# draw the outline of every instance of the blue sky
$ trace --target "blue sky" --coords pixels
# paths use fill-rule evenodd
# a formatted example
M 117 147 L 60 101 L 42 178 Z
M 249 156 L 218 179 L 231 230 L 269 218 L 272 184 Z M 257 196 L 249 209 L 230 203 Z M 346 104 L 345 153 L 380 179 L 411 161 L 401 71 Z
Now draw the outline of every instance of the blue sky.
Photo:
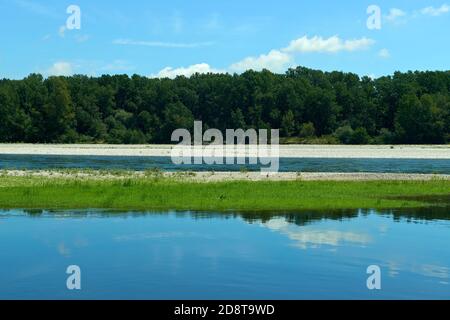
M 341 1 L 319 0 L 310 1 L 294 0 L 263 1 L 259 0 L 166 0 L 162 1 L 144 0 L 117 1 L 95 0 L 0 0 L 0 77 L 18 79 L 34 72 L 50 75 L 86 74 L 96 76 L 103 74 L 138 74 L 146 76 L 172 77 L 178 74 L 189 75 L 194 72 L 242 72 L 249 68 L 258 70 L 264 68 L 283 73 L 287 68 L 298 65 L 325 70 L 342 70 L 376 77 L 392 73 L 397 70 L 450 70 L 450 0 L 361 1 L 351 0 Z M 66 12 L 68 5 L 77 5 L 81 11 L 81 30 L 69 30 L 64 27 L 69 16 Z M 381 10 L 381 29 L 370 30 L 367 26 L 369 5 L 377 5 Z

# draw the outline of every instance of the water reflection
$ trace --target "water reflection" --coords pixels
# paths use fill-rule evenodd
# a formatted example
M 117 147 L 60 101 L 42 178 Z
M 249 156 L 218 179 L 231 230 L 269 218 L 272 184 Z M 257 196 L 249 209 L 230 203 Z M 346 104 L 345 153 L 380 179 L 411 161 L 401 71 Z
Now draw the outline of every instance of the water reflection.
M 450 231 L 450 211 L 448 207 L 411 210 L 352 210 L 275 213 L 261 212 L 247 213 L 159 212 L 107 212 L 95 210 L 70 211 L 22 210 L 0 210 L 0 298 L 82 298 L 205 299 L 234 299 L 371 298 L 448 298 L 450 294 Z M 65 290 L 65 268 L 71 264 L 80 265 L 86 276 L 84 290 L 76 295 Z M 383 291 L 369 292 L 366 287 L 366 267 L 373 264 L 379 265 L 383 272 Z
M 371 241 L 371 237 L 368 234 L 345 231 L 321 229 L 310 229 L 306 230 L 298 227 L 295 225 L 291 224 L 282 218 L 277 218 L 261 224 L 271 230 L 285 235 L 289 238 L 294 241 L 296 246 L 303 249 L 312 248 L 317 248 L 323 245 L 334 246 L 339 246 L 343 243 L 348 243 L 357 244 L 363 246 L 367 244 Z
M 15 209 L 9 210 L 0 210 L 0 219 L 10 216 L 26 216 L 32 218 L 70 218 L 74 219 L 93 218 L 136 218 L 150 216 L 165 216 L 170 215 L 179 218 L 189 218 L 194 220 L 203 219 L 235 219 L 240 218 L 249 223 L 261 223 L 263 224 L 282 220 L 287 224 L 293 224 L 299 226 L 304 226 L 313 223 L 328 220 L 342 221 L 365 217 L 374 214 L 392 218 L 395 221 L 403 221 L 409 223 L 417 223 L 429 221 L 446 220 L 450 220 L 450 204 L 447 202 L 441 202 L 439 206 L 420 208 L 392 209 L 379 211 L 370 209 L 313 210 L 284 212 L 280 211 L 276 212 L 265 211 L 261 212 L 212 212 L 178 211 L 161 212 L 149 211 L 127 211 L 129 212 L 96 209 L 84 210 L 57 210 L 29 209 L 19 210 Z

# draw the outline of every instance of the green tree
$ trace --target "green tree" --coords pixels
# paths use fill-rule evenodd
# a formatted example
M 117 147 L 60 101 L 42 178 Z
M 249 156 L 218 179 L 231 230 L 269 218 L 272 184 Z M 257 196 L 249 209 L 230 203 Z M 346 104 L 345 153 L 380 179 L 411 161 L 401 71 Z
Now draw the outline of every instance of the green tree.
M 3 142 L 24 142 L 26 138 L 26 132 L 28 128 L 31 124 L 31 120 L 27 116 L 24 111 L 18 108 L 18 98 L 14 91 L 10 88 L 4 87 L 0 87 L 0 136 Z
M 419 143 L 417 144 L 442 142 L 443 140 L 444 122 L 439 121 L 438 111 L 431 96 L 425 94 L 420 100 L 416 95 L 410 94 L 402 97 L 400 101 L 395 123 L 396 127 L 397 140 L 402 143 Z
M 282 118 L 282 125 L 281 123 L 282 134 L 287 137 L 290 137 L 294 135 L 296 129 L 296 125 L 294 115 L 292 111 L 290 109 Z
M 79 75 L 70 77 L 52 77 L 45 79 L 40 74 L 32 74 L 22 80 L 0 79 L 0 142 L 97 142 L 120 143 L 168 143 L 173 130 L 177 128 L 192 128 L 193 119 L 202 120 L 205 128 L 217 128 L 223 131 L 228 128 L 281 129 L 282 136 L 318 137 L 322 141 L 333 141 L 332 133 L 342 143 L 450 143 L 450 71 L 400 72 L 374 80 L 351 73 L 337 72 L 326 72 L 299 67 L 288 70 L 286 74 L 276 74 L 266 70 L 260 72 L 248 71 L 241 74 L 201 74 L 173 79 L 155 79 L 134 75 L 107 75 L 97 78 Z
M 231 111 L 231 125 L 230 129 L 246 129 L 247 125 L 246 126 L 245 118 L 240 108 Z
M 168 105 L 164 112 L 164 123 L 162 132 L 163 134 L 160 138 L 161 141 L 170 141 L 173 131 L 177 129 L 185 129 L 192 130 L 194 123 L 194 118 L 191 112 L 184 104 L 180 102 L 176 102 Z
M 44 117 L 43 122 L 44 120 L 45 136 L 41 138 L 46 142 L 64 142 L 64 137 L 73 130 L 75 122 L 75 114 L 67 84 L 64 78 L 60 77 L 51 77 L 45 81 L 48 89 L 48 99 L 44 107 L 43 113 Z

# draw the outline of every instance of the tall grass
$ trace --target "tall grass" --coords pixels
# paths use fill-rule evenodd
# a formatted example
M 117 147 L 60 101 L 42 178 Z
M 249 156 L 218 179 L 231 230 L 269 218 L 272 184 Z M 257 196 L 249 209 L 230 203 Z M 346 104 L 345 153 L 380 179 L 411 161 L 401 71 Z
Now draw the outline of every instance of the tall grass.
M 223 211 L 227 210 L 254 211 L 265 210 L 269 211 L 311 209 L 355 209 L 360 208 L 369 209 L 398 208 L 431 206 L 424 199 L 431 196 L 450 196 L 450 181 L 439 180 L 423 182 L 413 181 L 383 181 L 361 182 L 313 181 L 262 182 L 240 181 L 201 183 L 153 176 L 140 178 L 132 177 L 121 179 L 60 178 L 38 177 L 16 177 L 0 176 L 0 208 L 69 209 L 101 208 L 106 209 L 143 210 L 208 210 Z M 431 205 L 441 205 L 440 200 Z

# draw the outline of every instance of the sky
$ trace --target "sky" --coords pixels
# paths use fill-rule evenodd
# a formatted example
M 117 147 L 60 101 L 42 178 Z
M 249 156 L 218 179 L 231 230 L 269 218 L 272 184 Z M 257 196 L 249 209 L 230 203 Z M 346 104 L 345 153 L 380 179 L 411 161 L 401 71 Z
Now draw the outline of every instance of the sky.
M 283 74 L 289 67 L 301 66 L 328 71 L 337 70 L 375 77 L 391 74 L 396 71 L 421 70 L 450 70 L 450 0 L 334 0 L 269 0 L 131 0 L 127 1 L 87 0 L 0 0 L 0 78 L 21 79 L 31 73 L 40 73 L 44 76 L 82 74 L 97 76 L 104 74 L 137 74 L 150 77 L 174 77 L 178 75 L 189 76 L 194 73 L 217 72 L 241 73 L 249 69 L 258 70 L 266 69 Z

